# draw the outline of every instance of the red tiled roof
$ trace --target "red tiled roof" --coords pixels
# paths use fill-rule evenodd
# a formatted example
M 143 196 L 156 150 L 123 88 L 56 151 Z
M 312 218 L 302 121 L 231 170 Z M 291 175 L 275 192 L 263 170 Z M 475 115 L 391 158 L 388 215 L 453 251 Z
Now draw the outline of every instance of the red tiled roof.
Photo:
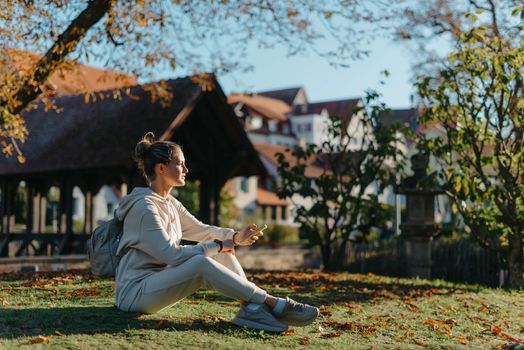
M 417 120 L 419 116 L 419 113 L 417 109 L 411 108 L 413 109 L 398 109 L 388 110 L 382 113 L 380 117 L 383 125 L 391 125 L 396 122 L 398 122 L 405 126 L 409 127 L 413 130 L 416 130 L 417 126 Z
M 280 152 L 284 155 L 284 159 L 292 165 L 297 164 L 297 160 L 290 152 L 286 152 L 287 147 L 279 145 L 263 144 L 254 144 L 256 151 L 265 158 L 272 164 L 276 167 L 278 166 L 278 162 L 277 158 L 276 153 Z M 324 169 L 315 165 L 314 164 L 316 160 L 316 155 L 312 155 L 307 161 L 308 164 L 305 170 L 305 175 L 312 178 L 320 176 L 324 171 Z
M 298 105 L 294 106 L 293 111 L 290 113 L 294 116 L 298 116 L 316 114 L 320 114 L 325 108 L 330 116 L 347 117 L 351 116 L 354 112 L 357 105 L 362 99 L 357 98 L 355 99 L 338 100 L 312 103 Z
M 136 79 L 128 75 L 108 70 L 100 69 L 79 64 L 73 64 L 66 68 L 51 75 L 47 81 L 44 88 L 52 95 L 67 96 L 83 94 L 89 92 L 108 90 L 137 85 Z M 42 56 L 27 51 L 11 49 L 5 49 L 0 54 L 0 71 L 5 71 L 8 69 L 13 69 L 22 76 L 26 75 Z
M 297 96 L 302 88 L 303 87 L 294 87 L 292 88 L 288 88 L 284 89 L 274 90 L 259 92 L 258 95 L 264 96 L 270 98 L 280 100 L 286 103 L 287 105 L 292 106 Z
M 279 100 L 262 96 L 256 95 L 235 94 L 228 96 L 228 104 L 235 104 L 242 103 L 254 112 L 266 117 L 266 118 L 281 121 L 286 121 L 288 117 L 285 115 L 291 111 L 291 107 L 287 104 Z
M 285 199 L 280 199 L 277 195 L 276 193 L 260 188 L 258 188 L 257 191 L 257 200 L 256 200 L 258 205 L 266 205 L 285 206 L 289 204 L 289 203 L 290 202 Z

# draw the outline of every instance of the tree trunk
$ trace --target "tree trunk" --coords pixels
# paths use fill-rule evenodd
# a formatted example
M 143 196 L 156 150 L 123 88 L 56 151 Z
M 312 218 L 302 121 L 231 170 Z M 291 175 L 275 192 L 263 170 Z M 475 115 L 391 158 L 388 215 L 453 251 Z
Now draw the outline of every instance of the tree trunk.
M 345 250 L 346 242 L 340 242 L 339 244 L 336 240 L 330 242 L 330 244 L 325 243 L 321 248 L 323 264 L 324 266 L 324 270 L 329 271 L 339 271 L 344 268 L 343 263 L 345 256 Z
M 522 227 L 515 227 L 509 237 L 509 252 L 508 257 L 509 279 L 509 287 L 513 289 L 524 289 L 524 256 L 522 240 Z
M 13 102 L 9 104 L 7 101 L 1 101 L 0 107 L 7 106 L 10 113 L 15 115 L 21 112 L 34 100 L 42 93 L 41 87 L 58 66 L 58 65 L 64 61 L 68 54 L 74 51 L 79 41 L 84 37 L 88 30 L 100 20 L 109 10 L 114 0 L 93 0 L 88 2 L 87 8 L 78 15 L 58 38 L 51 48 L 47 52 L 39 61 L 36 66 L 33 73 L 27 77 L 13 97 Z
M 330 244 L 323 243 L 321 247 L 321 250 L 323 265 L 324 270 L 329 271 L 336 271 L 335 266 L 333 266 L 333 259 L 332 248 Z

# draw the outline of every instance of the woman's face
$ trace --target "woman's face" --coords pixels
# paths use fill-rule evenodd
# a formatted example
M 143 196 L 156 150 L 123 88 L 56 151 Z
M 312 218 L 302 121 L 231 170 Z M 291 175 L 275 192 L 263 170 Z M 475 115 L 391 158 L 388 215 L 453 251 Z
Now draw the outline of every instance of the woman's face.
M 177 187 L 185 185 L 185 177 L 188 172 L 188 170 L 185 164 L 185 158 L 182 152 L 179 152 L 176 157 L 167 164 L 164 172 L 164 176 L 171 186 Z

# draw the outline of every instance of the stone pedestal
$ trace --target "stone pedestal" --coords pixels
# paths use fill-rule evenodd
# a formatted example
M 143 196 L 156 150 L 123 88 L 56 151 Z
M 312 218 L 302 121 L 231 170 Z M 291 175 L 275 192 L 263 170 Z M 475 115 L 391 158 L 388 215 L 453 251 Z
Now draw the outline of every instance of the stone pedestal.
M 431 278 L 431 245 L 432 237 L 421 237 L 413 236 L 411 237 L 406 237 L 404 243 L 404 252 L 406 260 L 406 270 L 408 277 Z
M 395 192 L 406 195 L 406 221 L 399 226 L 404 236 L 404 252 L 406 272 L 408 277 L 431 278 L 431 243 L 433 238 L 439 231 L 440 225 L 435 222 L 435 195 L 443 193 L 443 189 L 438 184 L 435 174 L 427 174 L 427 170 L 429 162 L 429 156 L 421 153 L 417 153 L 411 159 L 412 163 L 413 175 L 403 180 L 397 188 Z

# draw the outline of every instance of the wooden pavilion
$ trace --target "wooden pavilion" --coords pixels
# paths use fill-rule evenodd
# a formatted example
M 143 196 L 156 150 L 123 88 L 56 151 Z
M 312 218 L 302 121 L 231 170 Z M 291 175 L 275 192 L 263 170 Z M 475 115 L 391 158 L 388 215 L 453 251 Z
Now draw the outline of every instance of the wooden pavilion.
M 85 104 L 83 95 L 57 97 L 55 103 L 63 112 L 45 111 L 43 106 L 24 114 L 29 136 L 22 148 L 27 162 L 20 165 L 14 157 L 0 159 L 0 256 L 41 255 L 52 255 L 82 253 L 85 241 L 95 225 L 93 213 L 94 197 L 103 185 L 112 185 L 129 192 L 134 186 L 144 186 L 145 182 L 136 167 L 132 158 L 135 145 L 147 131 L 153 131 L 159 139 L 175 141 L 183 147 L 189 171 L 188 180 L 198 180 L 200 184 L 200 216 L 206 223 L 219 224 L 220 190 L 227 180 L 236 176 L 264 175 L 266 171 L 240 122 L 227 102 L 227 98 L 218 84 L 215 89 L 206 92 L 188 78 L 166 81 L 172 98 L 167 104 L 158 99 L 151 98 L 151 89 L 138 85 L 130 88 L 130 93 L 119 99 L 109 98 L 99 98 L 113 93 L 95 94 L 98 100 Z M 25 182 L 27 197 L 27 222 L 25 232 L 14 233 L 14 205 L 16 189 L 21 181 Z M 59 189 L 58 232 L 47 233 L 45 229 L 46 195 L 52 186 Z M 85 212 L 82 233 L 73 232 L 73 189 L 76 185 L 82 190 L 85 200 Z

